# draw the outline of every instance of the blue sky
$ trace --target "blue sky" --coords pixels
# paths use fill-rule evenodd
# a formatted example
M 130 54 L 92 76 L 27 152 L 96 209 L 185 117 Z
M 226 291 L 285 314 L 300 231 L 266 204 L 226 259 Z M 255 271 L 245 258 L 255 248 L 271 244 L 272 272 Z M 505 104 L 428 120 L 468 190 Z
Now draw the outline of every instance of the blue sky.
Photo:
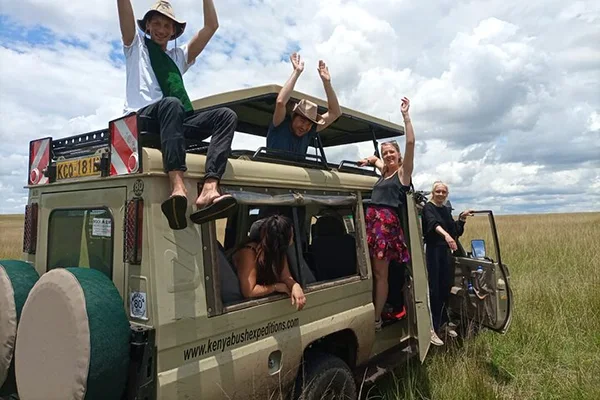
M 219 31 L 187 74 L 184 81 L 192 99 L 239 88 L 285 82 L 290 73 L 289 54 L 298 50 L 307 63 L 296 89 L 318 97 L 326 96 L 315 69 L 320 58 L 329 64 L 333 84 L 342 105 L 400 124 L 399 99 L 405 95 L 412 100 L 411 113 L 417 136 L 414 181 L 417 189 L 426 190 L 439 178 L 450 184 L 454 208 L 481 207 L 500 213 L 600 211 L 600 50 L 597 39 L 600 10 L 596 2 L 529 1 L 526 6 L 519 1 L 458 2 L 380 0 L 328 1 L 305 0 L 302 4 L 276 0 L 270 2 L 221 0 L 216 3 L 220 25 Z M 122 112 L 125 75 L 115 1 L 91 6 L 81 2 L 24 0 L 19 2 L 2 1 L 0 20 L 0 139 L 4 145 L 0 147 L 0 213 L 22 213 L 28 193 L 23 188 L 27 173 L 27 148 L 29 140 L 49 135 L 57 138 L 102 128 Z M 188 28 L 177 44 L 185 43 L 202 24 L 202 3 L 197 1 L 177 0 L 176 13 L 188 21 Z M 353 159 L 373 153 L 371 143 L 331 149 L 328 156 L 333 159 Z M 233 147 L 252 149 L 264 144 L 261 140 L 237 134 Z M 133 7 L 138 19 L 151 2 L 134 0 Z

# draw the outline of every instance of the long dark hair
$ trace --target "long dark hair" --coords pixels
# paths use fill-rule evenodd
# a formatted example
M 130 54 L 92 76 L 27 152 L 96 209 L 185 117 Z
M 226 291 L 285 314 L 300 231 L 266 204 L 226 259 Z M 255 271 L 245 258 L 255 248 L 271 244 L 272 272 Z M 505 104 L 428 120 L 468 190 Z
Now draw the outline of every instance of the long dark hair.
M 292 237 L 292 223 L 290 219 L 281 215 L 273 215 L 266 218 L 260 228 L 260 240 L 257 247 L 257 283 L 266 285 L 278 282 L 284 266 L 284 259 Z

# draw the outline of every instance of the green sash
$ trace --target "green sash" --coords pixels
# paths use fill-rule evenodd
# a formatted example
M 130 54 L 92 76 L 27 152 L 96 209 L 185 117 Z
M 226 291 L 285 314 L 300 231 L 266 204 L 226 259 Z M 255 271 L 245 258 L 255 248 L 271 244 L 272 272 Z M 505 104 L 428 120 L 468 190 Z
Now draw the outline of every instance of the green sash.
M 171 58 L 160 46 L 150 39 L 145 36 L 145 42 L 147 47 L 152 68 L 155 74 L 164 97 L 177 97 L 182 103 L 186 112 L 191 112 L 193 109 L 191 102 L 185 89 L 181 72 L 175 63 Z

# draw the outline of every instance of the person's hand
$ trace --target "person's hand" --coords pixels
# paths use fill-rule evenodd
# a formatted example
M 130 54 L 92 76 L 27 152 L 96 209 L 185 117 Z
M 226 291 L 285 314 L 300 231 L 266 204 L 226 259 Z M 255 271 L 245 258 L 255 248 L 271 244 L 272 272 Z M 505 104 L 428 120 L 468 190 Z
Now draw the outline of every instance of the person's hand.
M 401 111 L 404 118 L 407 118 L 409 114 L 410 102 L 410 101 L 407 97 L 403 97 L 401 101 Z
M 323 60 L 319 60 L 318 71 L 321 78 L 323 82 L 330 82 L 331 79 L 329 71 L 327 66 Z
M 445 238 L 446 241 L 448 245 L 452 251 L 456 251 L 457 249 L 457 245 L 455 241 L 450 235 L 446 235 Z
M 302 61 L 300 56 L 298 53 L 294 52 L 290 57 L 291 62 L 295 72 L 302 73 L 304 69 L 304 61 Z
M 372 165 L 377 161 L 377 157 L 373 156 L 368 156 L 370 157 L 367 157 L 358 161 L 357 164 L 362 167 L 363 166 Z
M 276 283 L 275 286 L 275 292 L 284 293 L 288 295 L 290 294 L 290 291 L 288 287 L 283 283 Z
M 300 285 L 296 283 L 292 288 L 291 295 L 291 301 L 292 305 L 296 304 L 296 309 L 299 310 L 297 311 L 302 310 L 306 302 L 306 299 L 302 289 Z
M 474 210 L 470 209 L 464 211 L 459 214 L 459 219 L 464 222 L 466 221 L 467 217 L 473 216 L 474 214 Z

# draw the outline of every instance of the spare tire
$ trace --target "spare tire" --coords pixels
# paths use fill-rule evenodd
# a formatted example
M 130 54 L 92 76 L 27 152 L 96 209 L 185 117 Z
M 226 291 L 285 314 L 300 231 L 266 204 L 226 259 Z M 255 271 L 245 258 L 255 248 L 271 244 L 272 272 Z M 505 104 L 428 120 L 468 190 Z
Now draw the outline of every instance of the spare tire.
M 121 297 L 112 282 L 102 273 L 95 269 L 77 268 L 57 268 L 45 273 L 31 290 L 23 309 L 17 337 L 15 356 L 16 381 L 20 398 L 24 400 L 49 399 L 91 400 L 100 399 L 120 399 L 125 388 L 129 358 L 130 328 Z
M 16 340 L 17 330 L 23 306 L 31 289 L 39 278 L 39 274 L 31 264 L 20 260 L 0 260 L 0 396 L 16 393 L 16 388 L 14 366 L 14 351 Z

